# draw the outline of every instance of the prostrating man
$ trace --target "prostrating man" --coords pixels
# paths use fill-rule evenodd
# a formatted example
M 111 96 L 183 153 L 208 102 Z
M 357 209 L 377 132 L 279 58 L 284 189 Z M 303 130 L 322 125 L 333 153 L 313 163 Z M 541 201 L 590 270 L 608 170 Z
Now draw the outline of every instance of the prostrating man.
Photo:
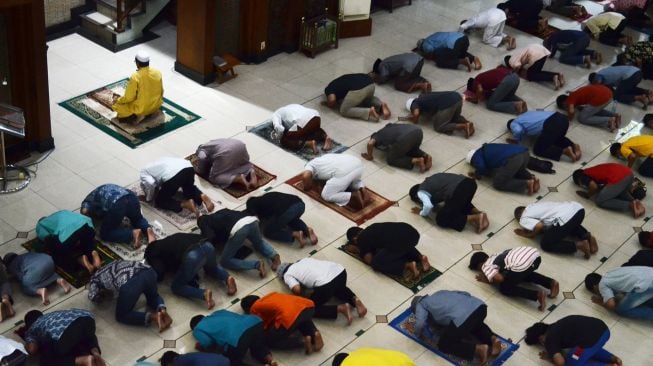
M 315 310 L 315 305 L 312 300 L 293 295 L 273 292 L 262 297 L 251 295 L 247 296 L 241 300 L 241 307 L 245 313 L 255 315 L 262 319 L 263 323 L 265 341 L 268 346 L 274 348 L 297 348 L 304 347 L 306 355 L 319 351 L 324 347 L 324 340 L 312 320 Z M 296 332 L 300 333 L 302 337 L 295 337 Z
M 330 319 L 336 319 L 339 313 L 345 316 L 349 325 L 352 321 L 351 307 L 355 307 L 360 318 L 367 314 L 367 309 L 363 303 L 347 286 L 347 272 L 343 266 L 334 262 L 314 259 L 309 257 L 300 260 L 294 263 L 282 263 L 277 270 L 278 277 L 282 279 L 295 295 L 301 295 L 303 287 L 312 291 L 309 297 L 315 304 L 315 318 Z M 342 302 L 337 305 L 329 305 L 325 304 L 335 297 Z
M 184 354 L 180 354 L 174 351 L 166 351 L 162 356 L 160 361 L 162 366 L 208 366 L 206 365 L 215 366 L 230 366 L 231 364 L 230 360 L 225 356 L 218 354 L 206 352 L 193 352 Z
M 54 311 L 44 314 L 37 310 L 32 310 L 25 314 L 24 320 L 26 331 L 25 335 L 26 349 L 30 355 L 39 354 L 40 366 L 66 366 L 73 365 L 96 366 L 106 366 L 105 362 L 101 356 L 101 352 L 96 335 L 96 325 L 93 314 L 86 310 L 76 309 Z
M 585 281 L 585 285 L 588 290 L 595 294 L 592 298 L 593 302 L 602 306 L 609 310 L 614 311 L 618 314 L 625 317 L 642 319 L 653 320 L 653 267 L 643 266 L 629 266 L 625 267 L 620 267 L 610 270 L 603 275 L 596 273 L 591 273 L 586 276 Z
M 569 121 L 573 121 L 577 109 L 579 110 L 577 116 L 580 123 L 592 126 L 601 127 L 606 127 L 612 132 L 620 127 L 621 119 L 620 115 L 606 109 L 613 101 L 613 93 L 611 89 L 603 85 L 597 84 L 591 84 L 578 88 L 567 95 L 564 94 L 557 97 L 556 102 L 558 108 L 566 111 Z
M 432 157 L 420 149 L 423 138 L 423 130 L 418 126 L 409 124 L 395 123 L 389 123 L 378 131 L 372 134 L 367 144 L 367 150 L 360 155 L 367 160 L 373 161 L 373 151 L 375 147 L 386 152 L 386 158 L 389 165 L 400 168 L 412 170 L 414 167 L 418 167 L 421 174 L 432 167 Z
M 569 126 L 569 121 L 566 116 L 558 112 L 546 111 L 528 111 L 508 121 L 507 126 L 513 137 L 507 140 L 511 143 L 518 143 L 522 142 L 525 136 L 537 136 L 533 148 L 534 154 L 552 160 L 559 161 L 563 154 L 568 157 L 573 162 L 580 160 L 582 154 L 580 146 L 572 141 L 566 136 Z
M 610 337 L 610 332 L 606 324 L 601 319 L 580 315 L 571 315 L 562 318 L 551 325 L 540 322 L 534 324 L 526 330 L 525 342 L 529 345 L 543 345 L 545 350 L 539 353 L 540 358 L 551 362 L 555 365 L 580 365 L 599 364 L 613 366 L 622 366 L 622 360 L 606 351 L 603 347 Z
M 133 249 L 138 249 L 141 245 L 141 235 L 146 235 L 149 244 L 156 239 L 154 231 L 142 214 L 139 200 L 135 193 L 123 187 L 113 184 L 104 184 L 90 192 L 82 202 L 80 211 L 83 215 L 102 218 L 102 222 L 100 232 L 100 239 L 108 241 L 122 243 L 132 243 Z M 122 226 L 124 217 L 127 217 L 133 229 Z
M 541 201 L 524 206 L 517 207 L 514 212 L 514 216 L 521 227 L 514 230 L 515 234 L 528 238 L 535 238 L 538 234 L 542 234 L 540 245 L 544 251 L 554 253 L 573 254 L 578 250 L 584 254 L 585 259 L 589 259 L 591 255 L 598 252 L 598 245 L 595 237 L 582 226 L 585 215 L 585 211 L 582 205 L 576 202 L 547 202 Z M 574 237 L 576 241 L 565 240 L 568 237 Z
M 476 179 L 493 174 L 493 180 L 492 184 L 495 189 L 502 191 L 508 191 L 520 193 L 526 191 L 530 195 L 539 191 L 540 186 L 539 179 L 528 171 L 527 167 L 530 156 L 527 148 L 521 145 L 488 143 L 475 150 L 472 150 L 467 154 L 466 161 L 476 170 L 469 175 Z
M 218 310 L 209 315 L 195 315 L 190 322 L 190 326 L 193 335 L 197 342 L 196 349 L 205 352 L 217 352 L 229 358 L 232 364 L 239 366 L 247 352 L 257 361 L 268 366 L 278 366 L 264 340 L 262 319 L 253 315 L 243 315 L 224 310 Z
M 547 294 L 542 290 L 535 290 L 521 286 L 525 283 L 541 286 L 549 290 L 548 298 L 556 298 L 559 292 L 559 283 L 553 279 L 536 272 L 541 262 L 541 256 L 537 249 L 526 246 L 522 246 L 496 253 L 490 256 L 484 252 L 476 252 L 470 257 L 469 269 L 482 273 L 476 275 L 476 281 L 497 285 L 501 293 L 510 297 L 519 297 L 539 303 L 539 310 L 544 311 L 546 307 L 546 300 Z
M 471 137 L 475 131 L 473 123 L 461 115 L 463 102 L 462 96 L 458 92 L 452 91 L 442 91 L 425 93 L 416 98 L 411 98 L 406 101 L 406 109 L 411 113 L 406 117 L 399 117 L 398 121 L 411 121 L 416 124 L 422 121 L 433 124 L 433 128 L 438 132 L 442 133 L 451 134 L 455 131 L 463 131 L 465 138 Z
M 97 270 L 90 279 L 88 289 L 88 299 L 95 303 L 99 303 L 106 298 L 110 298 L 117 293 L 117 299 L 115 311 L 115 317 L 118 322 L 130 325 L 146 326 L 150 324 L 156 324 L 160 333 L 172 324 L 172 319 L 167 313 L 165 304 L 157 290 L 157 273 L 149 266 L 137 261 L 118 260 L 110 263 Z M 155 312 L 142 312 L 134 310 L 141 295 L 145 295 L 147 306 Z
M 653 136 L 647 135 L 638 135 L 630 138 L 621 143 L 613 143 L 610 148 L 611 155 L 620 159 L 626 159 L 628 167 L 632 168 L 636 161 L 640 158 L 644 158 L 644 159 L 639 166 L 638 171 L 642 176 L 649 177 L 653 177 L 653 155 Z
M 643 249 L 636 252 L 627 262 L 622 265 L 622 267 L 635 266 L 640 266 L 653 267 L 653 250 L 647 249 Z M 644 238 L 644 242 L 646 245 L 649 240 L 650 236 L 650 232 L 645 232 L 643 231 L 638 234 L 640 239 Z M 640 240 L 641 244 L 642 240 Z
M 641 103 L 644 110 L 646 110 L 649 103 L 653 102 L 653 90 L 640 89 L 637 85 L 642 81 L 643 77 L 642 71 L 637 67 L 629 65 L 622 65 L 620 66 L 610 66 L 589 75 L 589 82 L 593 84 L 603 84 L 613 89 L 614 93 L 614 98 L 618 101 L 625 104 L 631 104 L 636 101 Z
M 465 99 L 473 103 L 478 103 L 485 100 L 488 109 L 499 112 L 515 114 L 520 114 L 528 110 L 527 103 L 515 94 L 520 83 L 520 77 L 509 68 L 501 66 L 499 67 L 480 73 L 476 77 L 468 79 L 467 86 L 467 90 L 474 94 Z
M 411 302 L 411 308 L 415 315 L 415 321 L 414 334 L 419 337 L 428 336 L 428 323 L 431 321 L 443 327 L 438 343 L 438 347 L 441 351 L 455 355 L 470 362 L 477 357 L 479 365 L 486 365 L 488 356 L 498 356 L 501 350 L 501 342 L 484 321 L 487 315 L 487 305 L 481 300 L 473 296 L 467 292 L 459 291 L 440 290 L 430 295 L 414 297 Z
M 83 267 L 90 273 L 101 265 L 101 259 L 95 247 L 95 231 L 92 220 L 88 217 L 81 214 L 66 210 L 60 210 L 48 216 L 41 218 L 36 225 L 36 234 L 39 240 L 44 244 L 46 251 L 50 252 L 56 264 L 63 267 L 67 267 L 76 262 Z
M 361 348 L 349 353 L 339 353 L 335 355 L 331 366 L 352 366 L 363 365 L 386 366 L 414 366 L 416 365 L 408 356 L 401 352 L 392 350 L 372 348 Z
M 477 209 L 472 203 L 477 187 L 475 180 L 463 175 L 443 172 L 434 174 L 427 178 L 420 184 L 412 186 L 409 191 L 409 195 L 412 201 L 423 207 L 412 207 L 412 212 L 426 218 L 430 215 L 436 205 L 443 204 L 437 211 L 435 221 L 440 227 L 453 229 L 460 232 L 465 228 L 466 224 L 470 223 L 475 228 L 477 233 L 484 231 L 489 225 L 487 214 Z
M 375 83 L 382 84 L 394 78 L 394 86 L 396 90 L 402 91 L 410 94 L 416 90 L 423 92 L 431 92 L 431 83 L 421 76 L 421 72 L 424 62 L 424 58 L 416 53 L 411 52 L 391 56 L 384 59 L 376 59 L 373 65 L 373 69 L 370 75 Z
M 195 172 L 190 161 L 181 158 L 167 157 L 163 157 L 145 166 L 140 172 L 140 185 L 144 192 L 146 201 L 150 201 L 154 200 L 156 207 L 175 212 L 181 212 L 184 208 L 198 215 L 198 206 L 203 204 L 209 213 L 214 210 L 214 205 L 210 198 L 199 190 L 195 184 Z M 185 200 L 180 202 L 175 197 L 176 193 L 181 189 Z
M 576 4 L 571 0 L 543 0 L 543 5 L 546 10 L 571 18 L 577 18 L 584 17 L 588 14 L 584 6 Z
M 212 214 L 200 216 L 197 221 L 199 227 L 203 236 L 214 245 L 224 245 L 220 259 L 220 264 L 226 268 L 236 270 L 257 270 L 261 278 L 266 277 L 266 269 L 265 262 L 261 261 L 246 260 L 235 258 L 238 251 L 245 243 L 246 239 L 252 244 L 253 249 L 261 253 L 271 264 L 271 269 L 274 271 L 280 263 L 280 256 L 268 242 L 263 239 L 260 232 L 258 218 L 245 211 L 238 211 L 226 209 L 222 209 Z
M 13 308 L 13 298 L 12 296 L 13 292 L 9 277 L 9 273 L 8 269 L 0 259 L 0 322 L 4 321 L 4 320 L 12 317 L 16 314 Z
M 504 30 L 506 19 L 506 14 L 503 10 L 496 8 L 490 8 L 479 13 L 468 19 L 462 21 L 459 30 L 462 32 L 466 32 L 472 29 L 483 29 L 483 34 L 482 39 L 483 43 L 490 45 L 494 47 L 498 47 L 505 43 L 509 51 L 516 47 L 516 38 L 505 34 Z
M 582 30 L 560 30 L 553 33 L 544 40 L 543 44 L 551 53 L 549 57 L 553 58 L 559 49 L 561 53 L 559 59 L 561 63 L 572 65 L 583 65 L 589 69 L 592 61 L 599 65 L 602 61 L 602 56 L 599 52 L 589 49 L 590 41 L 589 35 Z
M 256 216 L 260 220 L 264 235 L 268 238 L 290 244 L 291 245 L 296 239 L 302 249 L 307 242 L 313 245 L 317 245 L 318 239 L 313 229 L 309 227 L 301 220 L 301 216 L 305 211 L 305 205 L 301 198 L 295 195 L 279 192 L 268 192 L 261 196 L 249 198 L 246 203 L 246 209 L 248 213 Z
M 542 70 L 547 59 L 551 52 L 546 48 L 539 44 L 530 44 L 516 51 L 511 55 L 505 56 L 504 61 L 505 66 L 513 69 L 516 73 L 525 75 L 527 80 L 532 81 L 548 81 L 554 83 L 554 89 L 557 90 L 565 84 L 564 76 L 560 73 L 545 71 Z
M 7 366 L 25 366 L 27 362 L 28 357 L 28 353 L 23 344 L 11 339 L 4 336 L 0 336 L 0 364 Z
M 496 8 L 503 10 L 506 14 L 508 19 L 515 20 L 517 28 L 527 30 L 535 31 L 544 27 L 548 24 L 548 20 L 539 16 L 543 8 L 543 4 L 542 0 L 509 0 L 505 2 L 498 4 Z
M 114 99 L 113 110 L 117 112 L 117 117 L 121 123 L 131 123 L 138 122 L 140 117 L 146 117 L 159 111 L 163 102 L 163 88 L 161 72 L 149 66 L 150 60 L 149 54 L 145 51 L 141 50 L 136 55 L 135 60 L 137 71 L 131 75 L 123 97 L 114 93 Z
M 276 110 L 272 116 L 272 121 L 273 127 L 280 139 L 281 146 L 296 151 L 306 147 L 310 148 L 316 155 L 318 152 L 317 143 L 323 143 L 322 150 L 327 151 L 331 149 L 333 145 L 332 141 L 325 131 L 321 127 L 321 119 L 318 111 L 298 104 L 290 104 Z
M 340 103 L 339 112 L 346 117 L 361 119 L 366 121 L 371 120 L 378 122 L 380 114 L 387 120 L 391 114 L 389 106 L 374 95 L 375 87 L 372 77 L 367 74 L 360 73 L 343 75 L 330 82 L 325 89 L 326 100 L 321 103 L 333 109 Z
M 187 298 L 193 298 L 205 301 L 208 309 L 212 309 L 215 305 L 212 294 L 212 290 L 200 288 L 198 281 L 198 271 L 203 268 L 205 274 L 226 284 L 228 296 L 235 294 L 237 290 L 235 279 L 216 263 L 216 256 L 214 247 L 204 239 L 201 235 L 188 233 L 176 233 L 164 238 L 153 242 L 145 249 L 144 259 L 155 271 L 159 282 L 163 280 L 167 271 L 175 273 L 171 286 L 172 293 Z
M 340 206 L 346 206 L 354 210 L 362 209 L 366 204 L 369 198 L 365 186 L 361 179 L 363 171 L 363 165 L 361 160 L 351 155 L 345 154 L 326 154 L 313 159 L 306 164 L 302 173 L 303 189 L 306 191 L 310 190 L 317 181 L 324 182 L 321 192 L 321 196 L 325 201 L 334 203 Z
M 3 261 L 6 266 L 8 272 L 20 283 L 22 292 L 31 296 L 40 296 L 44 306 L 50 304 L 47 287 L 55 282 L 63 289 L 65 293 L 69 293 L 71 289 L 69 284 L 55 272 L 55 263 L 50 255 L 42 253 L 27 252 L 19 255 L 11 252 L 4 256 Z M 12 314 L 11 303 L 3 294 L 1 306 L 10 308 L 9 314 Z
M 593 16 L 582 23 L 584 30 L 590 33 L 593 38 L 604 44 L 611 46 L 629 45 L 632 44 L 632 37 L 625 35 L 622 33 L 628 23 L 624 15 L 614 12 L 605 12 Z
M 576 170 L 573 174 L 573 180 L 575 184 L 587 190 L 575 192 L 580 196 L 589 199 L 593 199 L 599 207 L 612 210 L 622 211 L 626 211 L 630 210 L 635 218 L 642 216 L 645 212 L 645 208 L 640 199 L 643 198 L 640 191 L 634 192 L 633 189 L 634 175 L 631 169 L 621 164 L 613 163 L 605 163 L 594 166 Z M 641 198 L 635 198 L 634 194 Z
M 241 185 L 248 191 L 257 187 L 258 181 L 253 165 L 250 161 L 249 155 L 245 143 L 239 140 L 230 138 L 219 138 L 198 146 L 196 154 L 198 160 L 195 168 L 198 175 L 206 178 L 213 184 L 225 189 L 233 183 Z
M 428 272 L 431 267 L 427 257 L 416 248 L 421 234 L 411 225 L 403 222 L 383 222 L 372 224 L 366 228 L 354 227 L 349 228 L 346 233 L 348 241 L 346 247 L 347 251 L 358 256 L 375 270 L 393 276 L 402 276 L 406 269 L 413 278 L 419 278 L 420 272 Z
M 474 70 L 480 70 L 482 66 L 479 58 L 468 52 L 470 43 L 468 38 L 463 32 L 436 32 L 423 39 L 417 40 L 417 50 L 427 57 L 435 60 L 436 66 L 443 68 L 454 69 L 458 69 L 459 65 L 465 66 L 470 73 L 474 64 Z

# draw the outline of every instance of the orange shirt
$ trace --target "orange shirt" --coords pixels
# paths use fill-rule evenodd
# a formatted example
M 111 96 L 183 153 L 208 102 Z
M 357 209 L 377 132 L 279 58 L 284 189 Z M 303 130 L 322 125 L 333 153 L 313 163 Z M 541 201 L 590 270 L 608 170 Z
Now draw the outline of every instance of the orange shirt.
M 581 105 L 601 106 L 611 101 L 613 97 L 612 90 L 606 86 L 598 84 L 589 84 L 591 85 L 584 86 L 570 93 L 567 99 L 567 104 L 576 106 Z
M 259 317 L 263 320 L 264 329 L 269 329 L 272 325 L 276 330 L 282 326 L 287 329 L 292 326 L 302 311 L 311 308 L 315 306 L 312 300 L 293 295 L 273 292 L 261 298 L 254 303 L 250 309 L 250 313 Z

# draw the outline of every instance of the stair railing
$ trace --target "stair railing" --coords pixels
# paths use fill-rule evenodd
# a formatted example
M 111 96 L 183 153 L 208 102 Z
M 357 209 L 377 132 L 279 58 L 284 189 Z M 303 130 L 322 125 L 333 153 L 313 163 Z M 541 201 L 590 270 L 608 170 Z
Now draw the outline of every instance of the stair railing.
M 117 7 L 116 32 L 121 33 L 125 31 L 125 27 L 124 22 L 127 18 L 137 6 L 143 4 L 143 7 L 145 7 L 145 0 L 138 0 L 134 1 L 131 7 L 127 10 L 123 10 L 126 0 L 117 0 Z

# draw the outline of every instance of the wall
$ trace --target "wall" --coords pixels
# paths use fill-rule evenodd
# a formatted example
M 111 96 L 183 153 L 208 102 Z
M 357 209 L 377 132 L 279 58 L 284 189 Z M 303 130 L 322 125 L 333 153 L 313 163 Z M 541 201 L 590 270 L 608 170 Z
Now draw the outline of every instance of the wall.
M 0 103 L 11 104 L 11 81 L 9 77 L 9 73 L 8 42 L 6 24 L 5 18 L 3 14 L 0 14 Z M 1 85 L 1 82 L 6 78 L 8 85 Z
M 222 55 L 227 54 L 238 55 L 240 48 L 239 40 L 240 24 L 240 0 L 217 0 L 216 7 L 216 20 L 215 55 Z
M 44 0 L 45 12 L 45 26 L 48 27 L 59 24 L 63 23 L 71 19 L 71 9 L 85 4 L 86 0 Z

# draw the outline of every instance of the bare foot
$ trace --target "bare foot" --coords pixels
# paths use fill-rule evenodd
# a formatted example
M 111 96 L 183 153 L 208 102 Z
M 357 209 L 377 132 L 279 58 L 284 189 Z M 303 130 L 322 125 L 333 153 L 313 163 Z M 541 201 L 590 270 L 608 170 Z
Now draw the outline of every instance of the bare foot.
M 489 220 L 486 213 L 485 212 L 481 212 L 480 214 L 482 219 L 479 230 L 478 232 L 480 233 L 487 229 L 489 226 Z
M 469 223 L 473 225 L 475 227 L 476 231 L 477 234 L 481 232 L 481 225 L 483 220 L 482 219 L 482 214 L 478 213 L 480 214 L 474 214 L 470 216 L 470 220 Z
M 375 121 L 373 122 L 378 122 L 379 120 L 379 116 L 374 107 L 370 107 L 369 112 L 369 119 Z
M 469 73 L 470 72 L 472 71 L 471 64 L 468 58 L 466 57 L 462 59 L 460 63 L 466 67 Z
M 192 212 L 193 215 L 198 216 L 198 211 L 197 207 L 195 203 L 192 199 L 188 199 L 181 202 L 180 204 L 182 208 Z
M 230 296 L 235 295 L 237 291 L 237 287 L 235 279 L 233 276 L 229 276 L 227 279 L 226 283 L 227 287 L 227 295 Z
M 297 241 L 299 244 L 300 248 L 304 248 L 305 245 L 304 240 L 304 235 L 302 231 L 301 230 L 299 231 L 293 231 L 292 234 L 293 239 Z
M 502 348 L 501 347 L 501 342 L 498 337 L 494 336 L 492 336 L 491 339 L 492 344 L 491 355 L 494 357 L 498 356 L 500 353 Z
M 487 366 L 488 360 L 488 358 L 489 346 L 484 344 L 477 344 L 475 348 L 475 353 L 478 358 L 478 362 L 480 366 Z
M 419 169 L 420 173 L 424 173 L 427 170 L 426 167 L 425 159 L 423 157 L 421 158 L 414 158 L 414 161 Z
M 212 212 L 215 208 L 215 206 L 213 202 L 206 194 L 202 194 L 201 197 L 201 199 L 205 207 L 208 212 Z
M 584 67 L 588 69 L 592 68 L 591 67 L 591 63 L 590 56 L 585 56 L 583 59 Z
M 535 191 L 535 180 L 533 179 L 529 179 L 528 181 L 527 179 L 528 195 L 532 195 Z
M 206 289 L 204 292 L 204 299 L 207 305 L 207 309 L 210 310 L 214 308 L 215 304 L 214 300 L 213 299 L 212 292 L 210 289 Z
M 383 119 L 386 120 L 390 118 L 391 114 L 391 112 L 386 102 L 382 103 L 382 107 Z
M 65 294 L 68 294 L 71 290 L 71 288 L 67 281 L 61 278 L 58 278 L 56 282 L 63 290 Z
M 351 312 L 350 306 L 348 303 L 344 303 L 337 306 L 337 312 L 344 315 L 346 317 L 348 326 L 349 324 L 350 326 L 353 320 Z
M 572 162 L 573 162 L 577 161 L 575 152 L 571 146 L 569 146 L 563 149 L 563 154 L 568 157 L 569 157 Z
M 583 240 L 578 242 L 577 241 L 576 246 L 577 250 L 581 251 L 584 255 L 585 259 L 589 259 L 591 254 L 589 243 L 587 240 Z
M 151 226 L 149 227 L 148 227 L 146 231 L 147 231 L 148 243 L 149 244 L 157 240 L 157 238 L 153 228 Z
M 511 36 L 509 36 L 509 38 L 507 50 L 512 50 L 516 48 L 516 38 Z
M 82 265 L 88 272 L 92 274 L 95 270 L 95 267 L 89 261 L 87 256 L 85 255 L 81 255 L 83 256 L 79 257 L 80 261 Z
M 324 346 L 324 342 L 320 332 L 319 331 L 315 331 L 313 338 L 313 347 L 315 352 L 316 352 L 320 351 L 323 347 Z
M 46 288 L 40 288 L 35 292 L 41 297 L 42 302 L 43 303 L 41 304 L 46 306 L 50 304 L 48 293 Z
M 331 138 L 327 136 L 325 139 L 324 146 L 323 144 L 322 150 L 327 151 L 331 150 L 333 147 L 333 142 Z
M 271 268 L 273 271 L 277 271 L 276 270 L 281 263 L 280 256 L 281 255 L 277 254 L 272 258 L 271 263 Z
M 544 291 L 540 290 L 537 295 L 537 300 L 539 304 L 538 308 L 540 311 L 544 311 L 546 308 L 546 296 Z
M 425 160 L 426 170 L 430 170 L 432 166 L 433 162 L 433 160 L 432 156 L 427 154 L 425 157 Z
M 156 313 L 156 320 L 159 330 L 159 332 L 162 332 L 168 328 L 169 328 L 172 322 L 172 318 L 167 314 L 166 310 L 162 309 Z
M 305 146 L 310 147 L 313 153 L 314 154 L 318 154 L 318 149 L 317 144 L 315 140 L 310 140 L 305 142 Z
M 367 312 L 367 308 L 366 307 L 360 299 L 356 298 L 355 303 L 356 305 L 356 309 L 359 316 L 361 318 L 365 316 Z
M 554 299 L 558 296 L 559 292 L 559 282 L 555 280 L 552 280 L 550 291 L 549 295 L 548 296 L 549 298 Z
M 582 157 L 582 152 L 580 147 L 581 146 L 577 144 L 573 144 L 573 149 L 576 156 L 576 161 L 579 161 Z
M 262 278 L 264 278 L 266 276 L 266 272 L 265 263 L 264 265 L 263 261 L 258 261 L 258 265 L 257 268 L 259 272 L 259 276 Z
M 603 59 L 602 58 L 602 54 L 599 52 L 595 52 L 594 55 L 594 61 L 596 65 L 601 64 Z
M 76 366 L 95 366 L 96 362 L 95 364 L 94 356 L 90 355 L 86 356 L 81 356 L 75 357 L 74 364 Z
M 540 182 L 538 178 L 534 177 L 533 176 L 534 184 L 534 193 L 537 193 L 540 189 Z
M 316 245 L 318 242 L 318 238 L 315 233 L 313 229 L 310 227 L 308 228 L 309 234 L 309 238 L 311 242 L 312 245 Z
M 141 229 L 135 229 L 133 230 L 132 231 L 132 239 L 133 237 L 132 246 L 134 250 L 139 249 L 141 245 Z
M 303 336 L 303 338 L 302 338 L 305 351 L 306 356 L 307 355 L 309 355 L 313 352 L 313 348 L 311 336 Z
M 598 252 L 598 244 L 596 238 L 592 235 L 590 235 L 589 243 L 590 245 L 590 250 L 591 254 L 594 254 Z
M 638 203 L 640 201 L 636 200 L 633 200 L 629 205 L 633 214 L 634 219 L 635 218 L 638 218 L 643 215 L 644 211 Z
M 419 276 L 419 271 L 417 268 L 416 262 L 414 261 L 410 262 L 407 262 L 405 265 L 405 269 L 406 269 L 412 274 L 412 278 L 418 278 Z
M 425 272 L 429 271 L 431 268 L 431 266 L 427 256 L 426 255 L 422 255 L 421 258 L 421 263 L 422 271 Z
M 559 90 L 562 85 L 562 84 L 560 80 L 560 75 L 558 74 L 556 75 L 555 75 L 553 80 L 554 84 L 554 90 Z
M 6 295 L 2 297 L 2 301 L 1 303 L 4 308 L 3 310 L 5 313 L 3 319 L 10 318 L 14 316 L 15 316 L 15 311 L 13 308 L 10 297 Z
M 468 122 L 466 123 L 465 124 L 465 128 L 464 130 L 465 134 L 465 138 L 469 138 L 469 137 L 473 136 L 473 135 L 475 131 L 474 126 L 472 122 Z
M 566 81 L 564 76 L 561 72 L 560 74 L 557 75 L 559 75 L 559 79 L 560 85 L 561 87 L 565 85 L 566 83 Z
M 474 64 L 475 70 L 479 70 L 483 67 L 482 66 L 480 59 L 478 57 L 474 57 Z
M 362 154 L 361 152 L 361 157 L 362 157 L 367 160 L 369 161 L 373 161 L 373 156 L 367 153 L 368 152 L 363 152 Z

